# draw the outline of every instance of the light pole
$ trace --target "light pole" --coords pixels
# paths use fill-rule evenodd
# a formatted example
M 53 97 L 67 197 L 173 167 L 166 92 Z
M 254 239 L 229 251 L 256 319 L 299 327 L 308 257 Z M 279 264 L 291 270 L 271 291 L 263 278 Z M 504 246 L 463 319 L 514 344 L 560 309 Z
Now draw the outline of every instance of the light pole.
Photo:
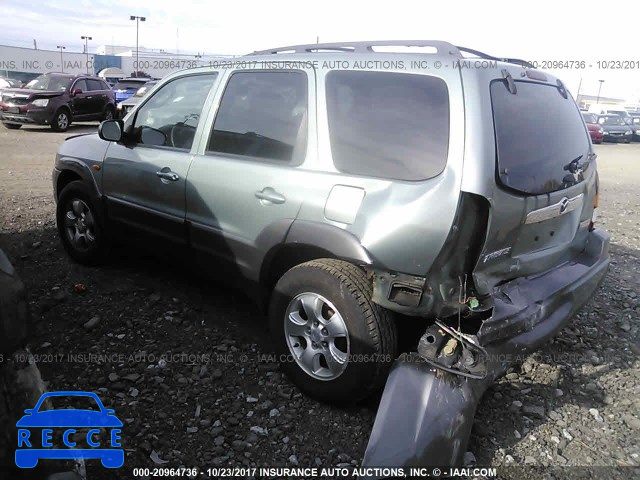
M 85 35 L 81 36 L 81 39 L 85 40 L 86 63 L 87 74 L 89 74 L 89 61 L 88 42 L 89 40 L 93 40 L 91 36 L 83 36 Z
M 136 22 L 136 65 L 134 69 L 135 74 L 136 78 L 138 76 L 139 66 L 139 22 L 142 21 L 142 22 L 146 21 L 146 17 L 138 16 L 130 16 L 130 20 L 135 20 Z
M 64 73 L 63 60 L 63 50 L 67 47 L 58 45 L 56 48 L 57 48 L 60 50 L 61 64 L 61 72 Z
M 603 84 L 605 80 L 599 80 L 599 88 L 597 98 L 597 104 L 599 104 L 601 88 L 602 88 L 602 84 Z

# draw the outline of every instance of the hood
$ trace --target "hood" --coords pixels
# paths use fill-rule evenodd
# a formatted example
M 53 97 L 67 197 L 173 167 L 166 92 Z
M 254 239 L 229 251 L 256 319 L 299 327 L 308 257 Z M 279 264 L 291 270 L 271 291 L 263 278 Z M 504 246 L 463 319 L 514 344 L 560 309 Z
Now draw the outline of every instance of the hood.
M 66 93 L 66 91 L 52 91 L 40 90 L 26 89 L 13 88 L 9 89 L 2 89 L 2 96 L 5 101 L 5 97 L 24 98 L 49 98 L 62 95 Z
M 603 130 L 606 132 L 626 132 L 631 130 L 629 126 L 625 125 L 602 125 Z
M 93 163 L 97 163 L 102 162 L 110 142 L 100 139 L 97 133 L 91 133 L 68 137 L 60 146 L 58 150 L 58 158 L 79 159 L 89 165 Z

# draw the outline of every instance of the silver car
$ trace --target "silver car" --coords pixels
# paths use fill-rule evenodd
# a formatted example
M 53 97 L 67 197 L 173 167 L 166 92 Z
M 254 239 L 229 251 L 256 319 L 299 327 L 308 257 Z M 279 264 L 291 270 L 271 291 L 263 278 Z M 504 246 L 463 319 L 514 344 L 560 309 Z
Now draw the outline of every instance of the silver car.
M 520 61 L 496 58 L 443 42 L 404 41 L 301 45 L 262 52 L 168 75 L 122 120 L 103 121 L 97 134 L 69 138 L 59 149 L 53 174 L 59 234 L 66 250 L 78 263 L 96 263 L 104 259 L 110 239 L 124 232 L 128 238 L 141 237 L 188 249 L 203 267 L 226 280 L 238 280 L 245 292 L 267 311 L 283 370 L 307 394 L 326 401 L 349 402 L 363 398 L 382 386 L 398 351 L 398 329 L 423 321 L 425 334 L 412 345 L 429 365 L 464 377 L 485 378 L 503 373 L 506 362 L 497 367 L 490 357 L 503 347 L 522 354 L 554 335 L 593 294 L 608 269 L 608 234 L 594 226 L 598 195 L 596 161 L 585 125 L 576 104 L 561 81 Z M 395 47 L 414 47 L 420 51 L 387 52 Z

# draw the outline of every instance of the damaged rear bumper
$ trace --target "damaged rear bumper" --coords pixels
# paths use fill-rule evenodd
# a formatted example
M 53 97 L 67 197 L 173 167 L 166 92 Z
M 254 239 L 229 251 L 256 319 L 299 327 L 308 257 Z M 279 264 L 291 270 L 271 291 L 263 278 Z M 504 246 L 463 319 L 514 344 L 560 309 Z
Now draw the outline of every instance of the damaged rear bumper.
M 558 333 L 578 309 L 588 301 L 606 275 L 609 264 L 609 235 L 603 231 L 594 229 L 584 252 L 573 261 L 538 276 L 519 279 L 496 288 L 493 293 L 493 309 L 490 316 L 484 320 L 476 335 L 460 335 L 442 323 L 430 326 L 421 340 L 418 353 L 406 354 L 397 359 L 387 381 L 363 461 L 363 466 L 452 466 L 461 464 L 473 423 L 476 407 L 485 390 L 514 363 L 524 360 L 524 355 L 530 353 Z M 425 342 L 428 335 L 443 337 L 435 342 Z M 465 352 L 474 354 L 472 366 Z M 432 346 L 437 343 L 437 348 L 423 348 L 426 343 Z
M 609 264 L 609 235 L 601 230 L 594 230 L 591 234 L 585 250 L 575 259 L 547 272 L 535 276 L 516 279 L 495 288 L 492 293 L 490 315 L 483 320 L 477 333 L 473 335 L 455 334 L 455 318 L 448 322 L 449 328 L 440 321 L 429 327 L 420 341 L 418 352 L 429 362 L 453 373 L 470 374 L 478 379 L 488 376 L 494 379 L 500 375 L 512 364 L 523 359 L 518 357 L 532 351 L 555 335 L 566 323 L 592 296 L 606 275 Z

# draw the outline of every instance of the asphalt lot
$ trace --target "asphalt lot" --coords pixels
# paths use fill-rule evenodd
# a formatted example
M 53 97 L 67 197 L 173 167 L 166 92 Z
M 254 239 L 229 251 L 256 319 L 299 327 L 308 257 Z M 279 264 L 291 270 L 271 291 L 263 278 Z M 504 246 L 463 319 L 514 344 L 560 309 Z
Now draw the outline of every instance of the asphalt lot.
M 107 408 L 114 408 L 125 425 L 122 436 L 126 455 L 124 468 L 105 472 L 96 461 L 90 462 L 90 478 L 132 478 L 132 468 L 159 466 L 150 457 L 154 451 L 169 467 L 250 466 L 331 466 L 360 463 L 375 416 L 376 400 L 348 409 L 330 408 L 302 396 L 280 373 L 269 357 L 272 352 L 265 320 L 241 294 L 136 251 L 119 249 L 110 263 L 100 268 L 85 268 L 69 261 L 58 242 L 55 226 L 51 179 L 55 150 L 67 136 L 95 131 L 96 124 L 79 124 L 60 134 L 43 127 L 24 127 L 17 131 L 0 128 L 0 247 L 5 250 L 29 288 L 30 306 L 37 324 L 32 346 L 50 390 L 96 390 Z M 487 391 L 479 407 L 469 449 L 481 465 L 584 466 L 606 479 L 618 476 L 610 467 L 640 467 L 640 341 L 638 336 L 640 323 L 640 143 L 596 145 L 601 188 L 598 224 L 612 233 L 612 266 L 604 285 L 560 336 Z M 537 472 L 506 473 L 504 478 L 542 478 Z M 157 360 L 167 352 L 179 355 L 165 365 Z M 628 469 L 619 478 L 630 478 L 639 472 Z M 95 325 L 88 329 L 85 322 L 96 318 Z M 85 286 L 80 294 L 76 284 Z

